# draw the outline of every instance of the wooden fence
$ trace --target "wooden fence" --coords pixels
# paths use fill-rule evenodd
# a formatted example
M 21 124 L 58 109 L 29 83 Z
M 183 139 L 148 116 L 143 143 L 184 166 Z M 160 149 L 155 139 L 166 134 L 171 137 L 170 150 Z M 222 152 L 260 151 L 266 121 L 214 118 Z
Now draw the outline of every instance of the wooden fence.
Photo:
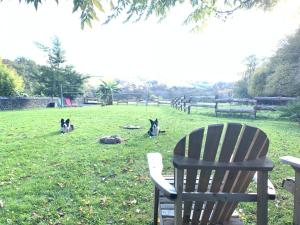
M 83 103 L 86 104 L 104 104 L 102 100 L 100 99 L 102 98 L 94 97 L 86 97 L 83 99 Z
M 218 113 L 232 113 L 230 114 L 239 113 L 245 113 L 250 115 L 251 117 L 256 118 L 256 113 L 261 110 L 276 111 L 276 107 L 282 105 L 286 105 L 290 101 L 296 100 L 296 98 L 288 97 L 257 97 L 253 99 L 241 98 L 217 98 L 214 96 L 191 96 L 187 97 L 185 96 L 175 98 L 171 102 L 171 106 L 177 109 L 188 113 L 190 115 L 192 108 L 203 107 L 214 108 L 216 116 L 218 116 Z M 231 106 L 228 108 L 228 104 Z
M 230 114 L 239 113 L 246 113 L 250 115 L 251 117 L 256 118 L 256 111 L 255 107 L 256 103 L 256 100 L 250 99 L 242 99 L 232 98 L 228 98 L 226 99 L 216 99 L 215 114 L 218 115 L 218 113 L 232 113 Z M 227 104 L 229 103 L 231 107 L 233 104 L 233 107 L 227 108 L 222 108 L 222 104 L 225 104 L 223 103 Z
M 145 105 L 158 105 L 156 106 L 165 105 L 170 105 L 171 103 L 171 101 L 169 100 L 147 100 L 136 98 L 131 98 L 129 99 L 120 99 L 115 101 L 115 102 L 117 105 L 121 104 L 125 104 L 127 105 L 131 104 L 140 105 L 138 104 Z

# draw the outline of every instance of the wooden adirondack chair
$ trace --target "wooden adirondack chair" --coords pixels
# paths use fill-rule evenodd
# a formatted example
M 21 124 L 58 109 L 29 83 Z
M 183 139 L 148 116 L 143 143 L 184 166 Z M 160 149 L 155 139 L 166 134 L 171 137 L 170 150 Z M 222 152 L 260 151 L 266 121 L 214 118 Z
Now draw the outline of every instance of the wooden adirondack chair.
M 257 202 L 257 225 L 266 225 L 268 222 L 268 199 L 275 199 L 275 191 L 273 186 L 268 180 L 268 171 L 273 170 L 273 164 L 266 156 L 268 149 L 269 141 L 265 133 L 259 129 L 245 125 L 230 123 L 224 129 L 224 125 L 210 125 L 207 129 L 205 138 L 205 129 L 201 128 L 194 131 L 187 137 L 182 138 L 177 144 L 174 150 L 173 161 L 175 175 L 167 177 L 162 176 L 162 156 L 158 153 L 149 153 L 148 156 L 150 175 L 155 185 L 154 198 L 154 225 L 158 224 L 158 216 L 161 224 L 167 225 L 198 224 L 202 225 L 207 224 L 223 224 L 238 225 L 243 224 L 240 219 L 234 215 L 234 211 L 239 201 L 250 202 Z M 257 193 L 245 193 L 246 189 L 257 171 Z
M 295 179 L 285 179 L 283 182 L 282 186 L 288 191 L 294 195 L 294 209 L 293 224 L 296 225 L 300 225 L 300 158 L 297 158 L 289 156 L 283 156 L 285 157 L 281 157 L 281 162 L 287 164 L 291 165 L 295 171 Z

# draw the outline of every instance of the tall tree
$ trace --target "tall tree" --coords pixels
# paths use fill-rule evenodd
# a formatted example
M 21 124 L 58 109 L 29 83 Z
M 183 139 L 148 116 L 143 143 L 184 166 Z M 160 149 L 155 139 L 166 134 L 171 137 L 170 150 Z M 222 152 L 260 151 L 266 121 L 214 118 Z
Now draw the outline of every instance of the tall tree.
M 248 83 L 250 79 L 253 75 L 256 69 L 258 62 L 258 58 L 254 55 L 250 55 L 244 59 L 244 63 L 246 67 L 246 69 L 243 75 L 245 79 L 246 79 Z
M 59 85 L 59 83 L 61 83 L 63 78 L 61 76 L 61 69 L 66 60 L 65 57 L 65 52 L 62 47 L 59 38 L 55 36 L 52 41 L 52 46 L 47 46 L 40 43 L 36 42 L 37 47 L 41 49 L 43 51 L 47 53 L 48 57 L 48 63 L 50 67 L 50 70 L 46 69 L 47 70 L 44 70 L 46 76 L 51 77 L 52 83 L 52 91 L 51 96 L 54 97 L 55 93 L 55 87 Z
M 128 0 L 118 0 L 116 5 L 114 0 L 107 1 L 101 0 L 73 0 L 73 12 L 80 11 L 81 26 L 87 25 L 91 26 L 91 22 L 94 20 L 98 20 L 97 11 L 104 13 L 107 12 L 104 8 L 108 1 L 111 15 L 107 18 L 107 22 L 125 12 L 127 16 L 127 21 L 130 20 L 134 21 L 139 20 L 142 18 L 147 18 L 153 14 L 162 19 L 166 17 L 169 11 L 177 5 L 186 3 L 191 5 L 191 11 L 185 20 L 185 24 L 192 22 L 198 24 L 206 21 L 210 17 L 215 17 L 225 19 L 230 15 L 239 10 L 245 9 L 258 8 L 265 9 L 263 10 L 269 9 L 276 4 L 280 0 L 192 0 L 188 1 L 180 0 L 173 0 L 169 1 L 165 0 L 151 0 L 153 1 L 137 0 L 130 1 Z M 42 5 L 42 0 L 17 0 L 20 2 L 24 2 L 28 4 L 33 4 L 36 10 L 41 3 Z M 55 0 L 58 5 L 59 0 Z
M 236 83 L 234 89 L 234 95 L 238 97 L 246 98 L 250 96 L 248 88 L 249 86 L 251 77 L 253 77 L 256 67 L 258 63 L 258 58 L 254 55 L 250 55 L 244 59 L 244 64 L 246 68 L 244 72 L 242 74 L 242 79 L 237 82 Z
M 267 83 L 267 79 L 270 74 L 270 72 L 266 66 L 262 66 L 258 68 L 257 68 L 253 75 L 251 77 L 247 88 L 248 90 L 248 94 L 253 97 L 266 95 L 265 88 L 265 87 Z
M 69 97 L 73 99 L 79 95 L 83 92 L 83 84 L 87 78 L 81 74 L 75 71 L 72 66 L 66 66 L 55 71 L 55 84 L 53 89 L 53 82 L 52 78 L 53 74 L 53 69 L 48 66 L 41 66 L 40 68 L 41 74 L 38 78 L 38 82 L 41 84 L 38 89 L 34 90 L 36 94 L 44 96 L 61 96 L 61 86 L 63 89 L 64 97 Z
M 254 57 L 248 57 L 246 65 L 248 69 L 245 72 L 241 80 L 236 83 L 236 96 L 245 97 L 245 92 L 254 97 L 260 95 L 273 96 L 289 96 L 293 97 L 300 96 L 300 27 L 296 32 L 282 41 L 276 53 L 265 62 L 261 66 L 257 67 L 257 59 Z
M 69 97 L 74 98 L 82 92 L 84 81 L 87 77 L 85 77 L 79 73 L 75 71 L 73 67 L 69 65 L 66 66 L 65 63 L 66 61 L 65 52 L 58 37 L 54 37 L 52 41 L 52 46 L 47 46 L 40 43 L 36 43 L 37 47 L 46 53 L 48 58 L 47 62 L 48 62 L 49 66 L 42 66 L 40 69 L 41 73 L 39 77 L 39 83 L 42 84 L 38 90 L 36 90 L 39 95 L 45 95 L 54 97 L 55 96 L 60 96 L 61 88 L 62 87 Z
M 53 68 L 58 69 L 66 62 L 65 51 L 62 47 L 61 43 L 58 37 L 56 35 L 52 40 L 52 46 L 47 46 L 38 42 L 36 42 L 37 47 L 44 51 L 48 56 L 48 61 L 49 65 Z
M 270 58 L 268 65 L 267 63 L 268 75 L 267 79 L 264 92 L 268 95 L 273 96 L 300 96 L 300 27 L 294 34 L 286 38 L 281 44 L 279 48 L 274 56 Z

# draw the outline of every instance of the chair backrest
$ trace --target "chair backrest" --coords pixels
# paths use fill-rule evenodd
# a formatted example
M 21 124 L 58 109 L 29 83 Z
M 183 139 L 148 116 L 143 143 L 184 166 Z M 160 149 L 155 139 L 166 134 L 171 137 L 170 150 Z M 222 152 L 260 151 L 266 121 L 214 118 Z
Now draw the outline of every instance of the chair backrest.
M 234 123 L 230 123 L 224 126 L 223 124 L 210 125 L 207 129 L 201 128 L 194 131 L 179 141 L 174 150 L 174 156 L 184 156 L 188 158 L 206 160 L 204 161 L 233 162 L 239 162 L 253 160 L 265 156 L 268 150 L 269 141 L 265 133 L 259 129 L 254 127 Z M 213 171 L 210 169 L 204 169 L 200 170 L 194 169 L 186 169 L 183 173 L 187 176 L 179 176 L 175 175 L 175 184 L 177 178 L 182 180 L 178 182 L 185 182 L 182 192 L 211 192 L 244 193 L 251 181 L 255 172 L 251 171 L 230 171 L 221 169 Z M 198 224 L 202 225 L 210 223 L 214 224 L 221 223 L 229 220 L 238 203 L 220 202 L 183 201 L 183 213 L 182 218 L 183 224 Z

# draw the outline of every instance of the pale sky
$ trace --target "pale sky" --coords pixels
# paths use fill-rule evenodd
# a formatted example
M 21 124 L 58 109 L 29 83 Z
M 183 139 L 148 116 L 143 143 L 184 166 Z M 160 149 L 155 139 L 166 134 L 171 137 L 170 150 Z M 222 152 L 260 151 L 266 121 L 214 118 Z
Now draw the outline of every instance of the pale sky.
M 70 13 L 72 1 L 61 1 L 58 7 L 53 1 L 48 1 L 36 12 L 33 5 L 19 4 L 17 0 L 4 0 L 0 5 L 0 57 L 11 59 L 21 56 L 30 58 L 41 64 L 46 63 L 46 56 L 34 45 L 35 41 L 50 45 L 51 38 L 55 35 L 59 37 L 65 50 L 68 64 L 72 64 L 80 72 L 89 74 L 128 80 L 133 80 L 139 77 L 151 80 L 155 79 L 168 84 L 183 84 L 194 81 L 207 81 L 211 82 L 222 81 L 234 81 L 239 78 L 239 74 L 243 69 L 243 60 L 246 56 L 254 54 L 261 58 L 270 56 L 276 51 L 279 41 L 287 35 L 291 34 L 300 26 L 300 0 L 283 0 L 270 12 L 265 12 L 258 10 L 243 11 L 236 14 L 225 22 L 213 19 L 205 26 L 201 32 L 193 33 L 189 31 L 191 27 L 182 25 L 186 15 L 186 9 L 182 7 L 172 10 L 167 19 L 160 23 L 154 18 L 136 23 L 129 23 L 123 24 L 120 19 L 103 26 L 100 22 L 94 22 L 92 30 L 87 27 L 82 31 L 80 27 L 79 15 Z

